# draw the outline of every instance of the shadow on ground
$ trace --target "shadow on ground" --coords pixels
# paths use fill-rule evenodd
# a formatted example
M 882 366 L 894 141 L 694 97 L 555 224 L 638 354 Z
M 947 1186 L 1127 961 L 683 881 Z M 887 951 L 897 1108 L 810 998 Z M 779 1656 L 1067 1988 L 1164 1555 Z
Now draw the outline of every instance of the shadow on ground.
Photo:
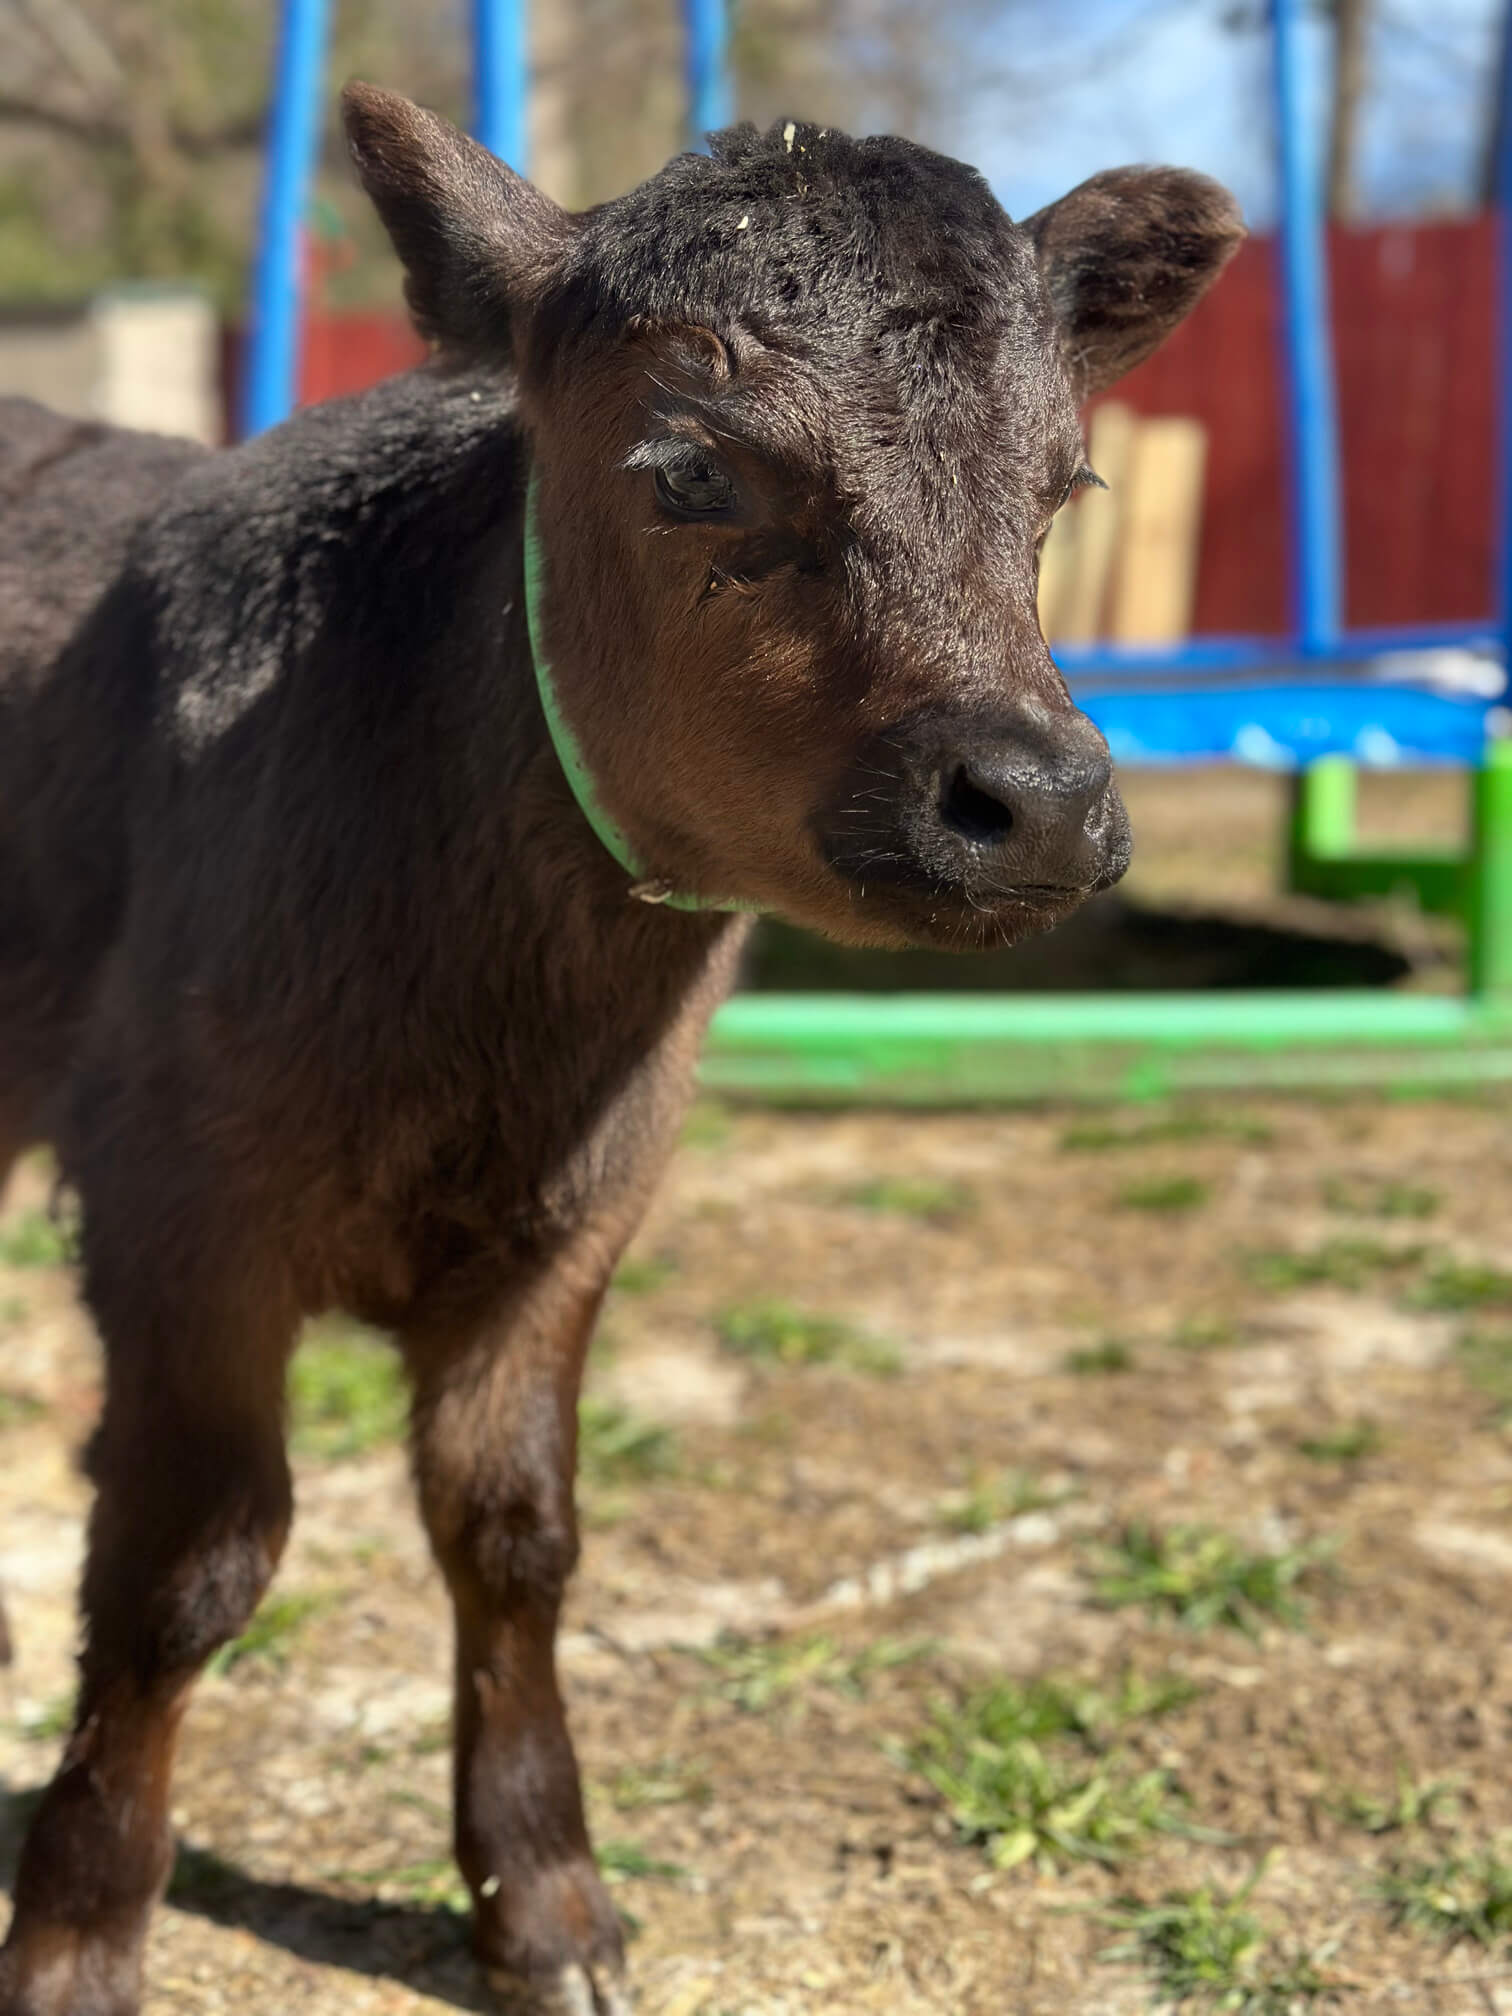
M 267 1882 L 212 1853 L 181 1842 L 167 1900 L 173 1907 L 227 1928 L 244 1930 L 302 1959 L 374 1977 L 394 1979 L 462 2010 L 486 2012 L 495 2008 L 477 1974 L 469 1946 L 467 1919 L 443 1905 L 392 1904 L 341 1898 L 296 1882 Z
M 747 962 L 744 985 L 759 990 L 1067 992 L 1388 987 L 1408 977 L 1413 962 L 1362 927 L 1363 919 L 1342 911 L 1337 931 L 1312 930 L 1199 911 L 1149 907 L 1113 893 L 1088 904 L 1050 934 L 1036 936 L 1007 951 L 975 954 L 857 950 L 837 946 L 770 919 L 761 924 Z
M 208 1851 L 181 1842 L 166 1901 L 171 1907 L 226 1929 L 241 1930 L 302 1960 L 379 1979 L 392 1979 L 458 2009 L 488 2016 L 498 2008 L 479 1977 L 469 1946 L 467 1919 L 443 1905 L 392 1904 L 342 1898 L 297 1882 L 269 1882 Z M 42 1796 L 40 1787 L 8 1792 L 0 1803 L 0 1879 L 11 1886 L 23 1833 Z

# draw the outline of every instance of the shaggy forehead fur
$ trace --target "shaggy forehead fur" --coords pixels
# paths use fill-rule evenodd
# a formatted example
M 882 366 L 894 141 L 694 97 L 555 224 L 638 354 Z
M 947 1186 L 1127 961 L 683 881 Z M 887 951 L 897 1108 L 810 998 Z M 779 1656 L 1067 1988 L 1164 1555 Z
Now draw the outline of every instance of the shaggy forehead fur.
M 1033 252 L 975 170 L 899 138 L 854 139 L 833 130 L 788 121 L 761 134 L 748 123 L 713 136 L 713 156 L 680 155 L 644 185 L 588 214 L 571 280 L 580 283 L 591 274 L 598 312 L 676 316 L 697 303 L 716 313 L 744 301 L 753 316 L 771 319 L 774 334 L 799 322 L 816 342 L 831 328 L 848 339 L 861 319 L 947 315 L 965 324 L 999 319 L 1008 288 L 1034 289 Z
M 631 193 L 590 212 L 537 319 L 534 350 L 540 360 L 618 337 L 638 323 L 702 324 L 740 353 L 757 345 L 781 362 L 742 398 L 739 367 L 722 405 L 748 408 L 741 434 L 776 448 L 786 439 L 802 461 L 819 452 L 853 505 L 875 496 L 878 455 L 892 463 L 886 496 L 894 523 L 902 501 L 934 518 L 960 516 L 962 479 L 969 473 L 978 513 L 985 469 L 995 502 L 1021 504 L 1064 487 L 1080 456 L 1076 409 L 1059 367 L 1054 319 L 1028 234 L 1010 220 L 977 171 L 908 141 L 887 137 L 857 139 L 810 123 L 783 122 L 763 134 L 747 123 L 713 136 L 711 156 L 683 155 Z

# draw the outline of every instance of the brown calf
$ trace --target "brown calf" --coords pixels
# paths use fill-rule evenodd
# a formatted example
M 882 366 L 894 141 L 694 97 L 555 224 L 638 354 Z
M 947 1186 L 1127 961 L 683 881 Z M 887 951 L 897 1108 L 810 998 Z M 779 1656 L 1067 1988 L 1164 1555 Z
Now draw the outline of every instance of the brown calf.
M 419 1503 L 456 1611 L 455 1828 L 483 1963 L 545 2010 L 621 2009 L 621 1933 L 595 1870 L 553 1662 L 558 1609 L 577 1551 L 572 1488 L 578 1376 L 606 1282 L 674 1139 L 704 1024 L 731 980 L 745 927 L 725 912 L 632 900 L 665 895 L 767 907 L 852 943 L 994 945 L 1053 922 L 1124 869 L 1128 831 L 1101 739 L 1069 701 L 1035 621 L 1037 544 L 1084 469 L 1076 402 L 1138 361 L 1200 297 L 1241 235 L 1233 204 L 1213 183 L 1172 169 L 1111 172 L 1016 226 L 971 170 L 906 143 L 788 126 L 731 131 L 612 205 L 572 218 L 448 126 L 391 95 L 354 86 L 346 108 L 356 166 L 391 231 L 437 363 L 223 454 L 61 421 L 14 402 L 0 421 L 0 1164 L 45 1137 L 83 1201 L 83 1286 L 108 1351 L 108 1395 L 96 1438 L 77 1725 L 26 1842 L 0 1974 L 0 2016 L 127 2016 L 138 2007 L 143 1927 L 170 1868 L 169 1783 L 175 1735 L 197 1671 L 247 1620 L 274 1572 L 289 1526 L 284 1373 L 303 1316 L 338 1306 L 392 1331 L 411 1379 Z M 521 535 L 531 471 L 539 654 L 529 647 Z M 631 873 L 599 839 L 567 776 L 580 759 L 580 793 L 620 830 Z M 554 745 L 536 676 L 547 662 L 566 738 Z

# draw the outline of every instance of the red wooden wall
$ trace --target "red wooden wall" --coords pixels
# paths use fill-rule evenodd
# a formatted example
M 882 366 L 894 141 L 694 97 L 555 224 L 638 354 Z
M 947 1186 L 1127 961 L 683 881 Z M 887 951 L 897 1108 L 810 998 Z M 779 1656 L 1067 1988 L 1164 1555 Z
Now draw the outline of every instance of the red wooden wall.
M 1332 232 L 1330 255 L 1345 529 L 1347 620 L 1355 626 L 1479 618 L 1491 614 L 1493 589 L 1495 390 L 1493 380 L 1495 225 L 1490 215 L 1463 220 Z M 1195 626 L 1199 631 L 1274 632 L 1286 625 L 1286 557 L 1275 248 L 1268 240 L 1253 240 L 1187 324 L 1111 394 L 1147 412 L 1195 414 L 1209 426 L 1209 464 Z
M 376 313 L 313 314 L 306 319 L 301 359 L 301 403 L 310 403 L 366 386 L 411 367 L 427 354 L 426 347 L 403 315 Z
M 1428 224 L 1333 231 L 1331 260 L 1345 517 L 1347 619 L 1357 625 L 1480 619 L 1491 614 L 1495 534 L 1493 334 L 1495 226 L 1488 215 Z M 1113 394 L 1146 412 L 1195 414 L 1209 427 L 1209 460 L 1195 627 L 1202 632 L 1279 632 L 1286 624 L 1286 545 L 1274 246 L 1252 239 L 1196 314 Z M 418 360 L 424 348 L 397 314 L 329 315 L 308 318 L 301 393 L 306 402 L 358 388 Z

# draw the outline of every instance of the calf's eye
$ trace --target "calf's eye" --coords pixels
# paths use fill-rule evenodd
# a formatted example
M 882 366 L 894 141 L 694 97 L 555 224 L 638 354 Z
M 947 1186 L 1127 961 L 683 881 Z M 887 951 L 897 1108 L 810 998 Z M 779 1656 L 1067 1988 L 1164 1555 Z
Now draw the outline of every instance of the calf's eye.
M 729 476 L 706 456 L 691 454 L 670 463 L 658 465 L 653 475 L 658 501 L 672 514 L 683 519 L 709 519 L 728 515 L 734 508 L 736 500 L 735 486 Z

